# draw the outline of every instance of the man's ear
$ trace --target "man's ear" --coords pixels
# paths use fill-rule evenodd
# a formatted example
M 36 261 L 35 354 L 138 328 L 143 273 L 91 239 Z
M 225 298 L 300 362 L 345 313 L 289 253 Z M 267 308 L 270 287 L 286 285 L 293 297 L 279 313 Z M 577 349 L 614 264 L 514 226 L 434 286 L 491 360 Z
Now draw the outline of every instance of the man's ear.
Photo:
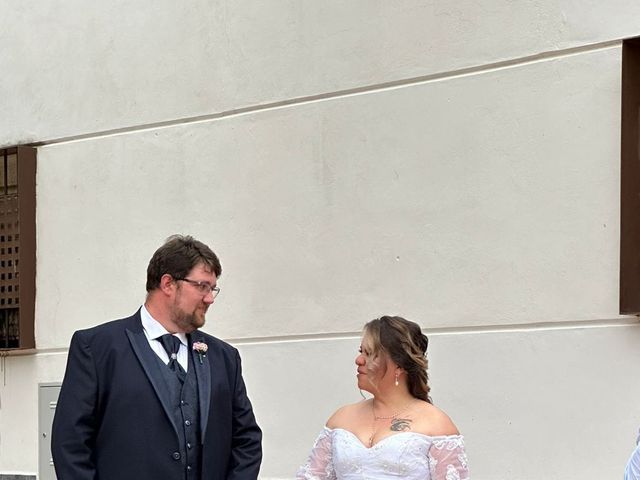
M 168 274 L 164 274 L 161 278 L 159 288 L 165 295 L 171 295 L 175 289 L 176 283 L 172 276 Z

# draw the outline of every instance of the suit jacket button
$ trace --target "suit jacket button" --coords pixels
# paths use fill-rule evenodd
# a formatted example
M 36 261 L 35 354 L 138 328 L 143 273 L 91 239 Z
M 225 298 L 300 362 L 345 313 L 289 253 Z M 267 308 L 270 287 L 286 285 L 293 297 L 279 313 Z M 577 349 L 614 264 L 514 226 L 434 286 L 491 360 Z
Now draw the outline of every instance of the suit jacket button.
M 180 460 L 181 456 L 181 454 L 177 451 L 173 453 L 172 456 L 174 460 Z

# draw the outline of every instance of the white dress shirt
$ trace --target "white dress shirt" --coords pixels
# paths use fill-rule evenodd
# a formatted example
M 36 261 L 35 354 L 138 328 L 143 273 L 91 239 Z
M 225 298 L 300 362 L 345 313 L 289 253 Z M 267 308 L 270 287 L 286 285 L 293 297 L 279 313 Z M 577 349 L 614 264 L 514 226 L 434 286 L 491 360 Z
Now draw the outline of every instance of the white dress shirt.
M 140 312 L 143 329 L 149 343 L 152 349 L 160 358 L 165 364 L 169 364 L 169 357 L 159 339 L 162 335 L 169 333 L 158 321 L 153 318 L 144 305 L 142 305 Z M 177 356 L 177 360 L 186 372 L 188 368 L 188 344 L 186 334 L 182 332 L 172 334 L 180 339 L 181 344 Z

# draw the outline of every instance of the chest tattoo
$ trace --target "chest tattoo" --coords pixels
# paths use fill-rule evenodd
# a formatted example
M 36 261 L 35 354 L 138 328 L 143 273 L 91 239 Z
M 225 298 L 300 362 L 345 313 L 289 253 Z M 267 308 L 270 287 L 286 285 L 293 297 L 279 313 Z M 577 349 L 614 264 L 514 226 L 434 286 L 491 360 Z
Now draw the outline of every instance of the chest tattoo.
M 411 422 L 411 419 L 395 418 L 391 421 L 390 429 L 391 431 L 395 431 L 399 432 L 411 430 L 410 426 Z

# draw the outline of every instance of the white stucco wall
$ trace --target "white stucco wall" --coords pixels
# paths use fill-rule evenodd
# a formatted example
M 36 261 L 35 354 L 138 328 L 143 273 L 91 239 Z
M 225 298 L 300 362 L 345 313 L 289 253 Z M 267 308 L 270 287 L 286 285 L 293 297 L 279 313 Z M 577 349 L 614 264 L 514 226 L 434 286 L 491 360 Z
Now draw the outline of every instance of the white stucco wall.
M 640 7 L 633 2 L 497 2 L 481 7 L 475 2 L 321 2 L 152 4 L 66 5 L 0 5 L 0 16 L 16 19 L 0 32 L 0 66 L 7 73 L 0 78 L 0 145 L 38 141 L 38 202 L 37 355 L 6 358 L 0 390 L 0 473 L 37 471 L 37 383 L 61 381 L 72 331 L 133 313 L 143 299 L 146 263 L 153 252 L 171 232 L 191 233 L 217 250 L 223 263 L 222 292 L 209 316 L 208 330 L 241 348 L 249 391 L 265 434 L 263 478 L 291 478 L 327 416 L 342 403 L 358 400 L 353 365 L 361 325 L 380 314 L 400 314 L 421 323 L 431 338 L 430 361 L 434 400 L 452 416 L 467 438 L 473 479 L 599 479 L 620 476 L 640 419 L 636 404 L 640 385 L 629 381 L 639 356 L 640 325 L 618 315 L 621 38 L 640 33 Z
M 330 1 L 231 2 L 198 0 L 186 6 L 166 0 L 138 3 L 119 1 L 86 7 L 84 2 L 76 0 L 64 2 L 12 3 L 0 3 L 0 17 L 10 19 L 0 33 L 0 68 L 7 73 L 0 81 L 3 114 L 0 123 L 0 145 L 40 141 L 214 114 L 219 112 L 437 74 L 590 45 L 638 35 L 639 4 L 628 0 L 581 0 L 540 0 L 521 2 L 498 0 L 483 3 L 467 0 L 457 2 L 413 0 L 396 3 L 382 0 Z
M 228 320 L 215 330 L 224 337 L 248 337 L 358 330 L 364 319 L 391 309 L 425 321 L 431 327 L 600 319 L 616 314 L 618 298 L 619 135 L 601 133 L 619 131 L 619 47 L 501 70 L 222 119 L 42 147 L 39 152 L 38 203 L 39 238 L 39 276 L 56 285 L 65 285 L 65 279 L 84 278 L 63 291 L 41 285 L 37 309 L 50 318 L 39 326 L 39 346 L 59 346 L 95 312 L 92 305 L 82 301 L 89 297 L 106 306 L 108 316 L 122 315 L 122 302 L 135 306 L 141 298 L 146 262 L 168 231 L 191 231 L 212 240 L 225 262 L 225 291 L 217 310 Z M 88 267 L 101 275 L 86 275 Z

